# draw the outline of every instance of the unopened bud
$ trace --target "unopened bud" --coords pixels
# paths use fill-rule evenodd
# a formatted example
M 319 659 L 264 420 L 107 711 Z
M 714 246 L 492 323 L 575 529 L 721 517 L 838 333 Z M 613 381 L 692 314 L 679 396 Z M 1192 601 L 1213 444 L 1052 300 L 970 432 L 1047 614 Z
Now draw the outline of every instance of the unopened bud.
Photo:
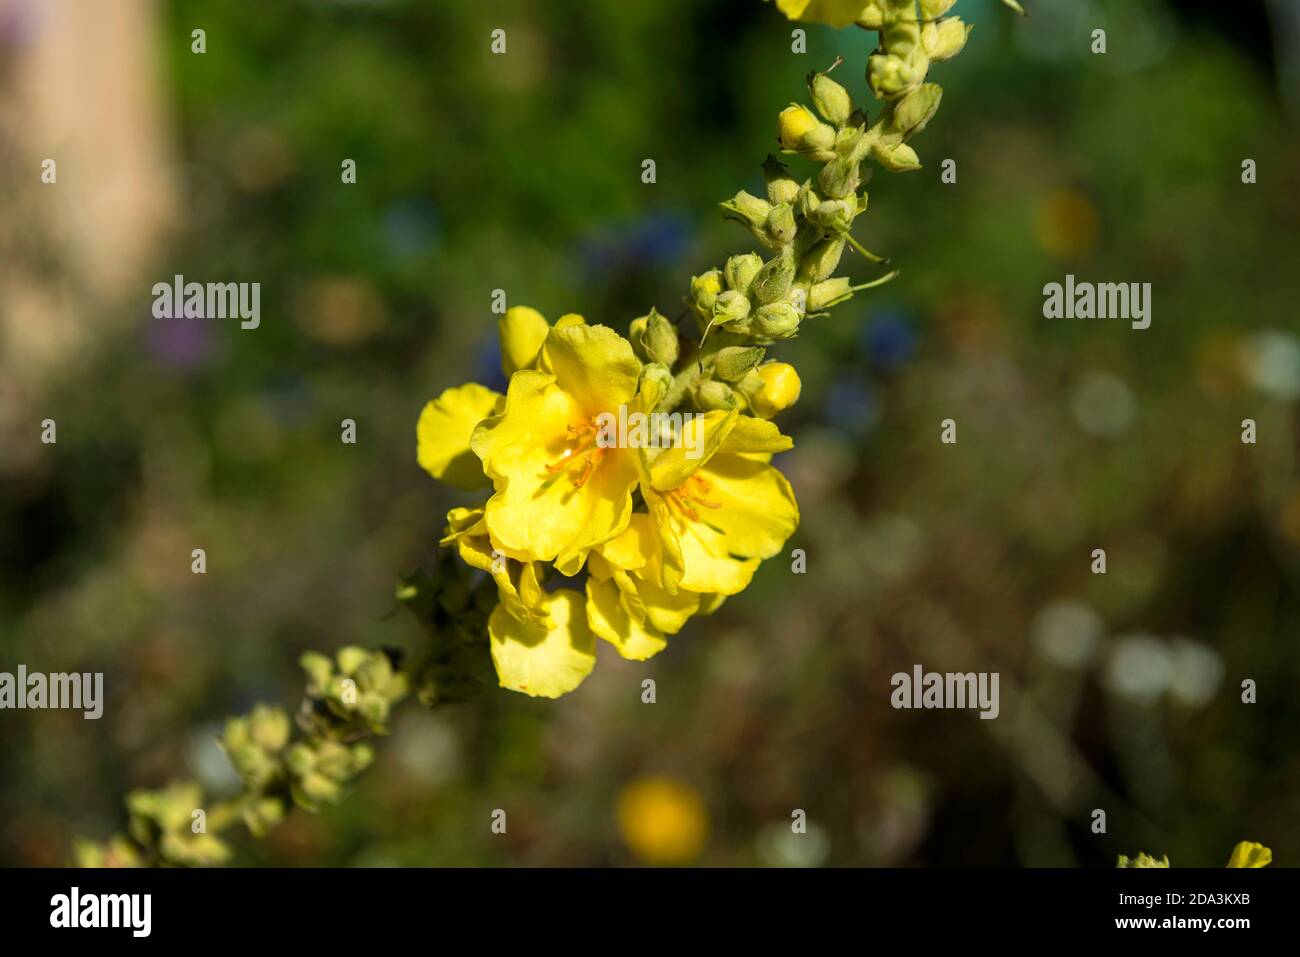
M 775 247 L 783 246 L 791 242 L 795 237 L 797 229 L 793 206 L 787 202 L 773 207 L 768 217 L 765 226 L 766 233 L 771 243 Z
M 823 195 L 833 199 L 842 199 L 855 191 L 859 183 L 859 163 L 846 157 L 838 157 L 825 165 L 818 177 L 818 188 Z
M 830 278 L 839 266 L 846 243 L 843 237 L 834 237 L 820 240 L 806 255 L 800 264 L 799 279 L 815 283 Z
M 843 126 L 847 121 L 853 109 L 852 101 L 847 90 L 825 73 L 814 72 L 809 74 L 807 81 L 814 105 L 824 119 L 837 127 Z
M 796 265 L 794 261 L 793 252 L 789 247 L 785 247 L 762 267 L 750 286 L 750 296 L 760 305 L 777 302 L 787 296 L 794 278 Z
M 716 297 L 724 290 L 722 273 L 718 269 L 713 269 L 700 276 L 693 277 L 691 281 L 691 302 L 700 314 L 706 316 L 712 316 Z
M 775 205 L 786 203 L 793 203 L 799 191 L 799 183 L 788 173 L 788 168 L 773 156 L 769 154 L 763 166 L 769 201 Z
M 923 27 L 921 37 L 923 47 L 930 60 L 936 62 L 947 60 L 955 56 L 964 48 L 972 27 L 966 24 L 957 16 L 938 23 L 929 23 Z
M 648 361 L 671 366 L 677 360 L 679 348 L 677 332 L 673 324 L 653 308 L 646 318 L 646 324 L 639 337 L 641 347 Z
M 763 358 L 765 350 L 760 347 L 730 346 L 719 350 L 714 359 L 714 374 L 716 378 L 729 383 L 737 382 Z
M 759 366 L 756 370 L 762 381 L 761 387 L 750 396 L 750 405 L 755 414 L 762 418 L 769 419 L 796 403 L 801 393 L 801 381 L 794 367 L 786 363 L 774 362 Z
M 780 113 L 778 123 L 778 140 L 784 149 L 794 152 L 809 152 L 832 149 L 835 141 L 835 130 L 830 126 L 818 120 L 817 116 L 805 106 L 793 104 Z
M 739 403 L 738 397 L 731 387 L 722 382 L 710 379 L 700 381 L 694 388 L 693 393 L 696 405 L 703 411 L 713 411 L 718 410 L 727 411 L 736 407 Z
M 755 229 L 761 229 L 765 223 L 772 206 L 769 202 L 742 190 L 730 200 L 721 204 L 725 215 L 743 222 Z
M 869 56 L 868 81 L 874 95 L 881 99 L 895 100 L 916 88 L 924 78 L 928 63 L 923 63 L 919 69 L 915 58 L 906 59 L 893 53 L 875 54 Z M 923 52 L 920 59 L 924 60 Z
M 728 290 L 718 294 L 713 307 L 713 316 L 716 323 L 723 326 L 745 320 L 749 316 L 751 309 L 751 304 L 746 295 L 734 290 Z
M 879 30 L 885 25 L 887 13 L 888 0 L 866 0 L 855 21 L 860 27 L 871 30 Z
M 906 143 L 899 143 L 891 147 L 880 144 L 875 151 L 875 157 L 882 167 L 891 172 L 900 172 L 918 169 L 922 166 L 916 151 Z
M 669 366 L 657 363 L 649 363 L 643 367 L 641 377 L 641 391 L 646 394 L 661 398 L 666 395 L 673 384 L 674 377 Z
M 846 297 L 851 295 L 851 281 L 846 277 L 838 277 L 815 283 L 809 290 L 807 305 L 810 310 L 817 310 L 828 306 Z
M 891 119 L 891 125 L 894 130 L 908 137 L 922 131 L 938 109 L 942 95 L 942 87 L 933 83 L 925 83 L 901 99 L 894 107 Z
M 751 322 L 751 334 L 759 341 L 771 341 L 787 339 L 795 336 L 803 316 L 793 303 L 786 301 L 761 306 L 756 312 Z
M 725 277 L 728 288 L 735 290 L 743 294 L 747 293 L 754 278 L 762 267 L 764 261 L 756 252 L 729 257 L 725 267 Z
M 936 20 L 944 15 L 955 4 L 956 0 L 920 0 L 920 7 L 922 14 L 922 19 L 927 20 Z
M 824 200 L 813 212 L 811 219 L 814 223 L 828 233 L 844 233 L 850 228 L 858 210 L 857 203 L 851 200 Z

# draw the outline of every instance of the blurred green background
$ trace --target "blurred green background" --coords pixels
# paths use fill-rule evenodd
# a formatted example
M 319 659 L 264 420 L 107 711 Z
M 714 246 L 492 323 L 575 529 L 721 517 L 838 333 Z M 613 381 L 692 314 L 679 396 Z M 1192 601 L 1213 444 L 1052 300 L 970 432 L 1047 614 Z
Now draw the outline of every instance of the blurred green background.
M 1295 3 L 1036 0 L 1025 23 L 991 0 L 961 0 L 954 11 L 976 25 L 966 51 L 930 74 L 946 91 L 939 115 L 916 143 L 924 170 L 876 177 L 856 235 L 903 269 L 896 283 L 853 300 L 774 353 L 801 370 L 804 398 L 780 420 L 797 447 L 777 460 L 799 495 L 807 575 L 779 557 L 715 616 L 695 621 L 650 663 L 623 662 L 607 647 L 592 678 L 558 703 L 506 693 L 434 714 L 411 704 L 356 791 L 337 809 L 294 816 L 266 840 L 237 839 L 240 864 L 583 865 L 676 859 L 714 865 L 1111 865 L 1118 853 L 1169 854 L 1175 865 L 1221 865 L 1238 839 L 1264 842 L 1282 865 L 1300 863 L 1300 321 L 1300 148 L 1295 115 L 1300 22 Z M 101 4 L 0 0 L 0 671 L 104 671 L 107 701 L 102 721 L 55 712 L 0 712 L 0 864 L 60 864 L 74 836 L 104 837 L 121 826 L 123 793 L 192 775 L 218 796 L 238 786 L 213 740 L 223 718 L 261 701 L 297 704 L 302 650 L 420 643 L 420 630 L 391 597 L 398 575 L 433 563 L 446 508 L 465 502 L 415 465 L 415 418 L 428 398 L 472 378 L 500 388 L 492 289 L 554 317 L 570 310 L 621 329 L 652 306 L 676 316 L 690 277 L 753 245 L 747 232 L 720 219 L 716 204 L 742 187 L 758 191 L 779 108 L 805 98 L 803 75 L 845 57 L 837 76 L 860 98 L 870 34 L 808 26 L 806 55 L 790 52 L 791 25 L 759 0 L 312 0 Z M 261 282 L 262 327 L 152 319 L 152 284 L 173 277 Z M 930 670 L 1001 672 L 1002 715 L 891 709 L 889 676 L 918 662 Z M 1043 319 L 1042 288 L 1065 277 L 1154 284 L 1153 325 Z M 39 183 L 44 157 L 58 157 L 58 185 Z M 958 420 L 958 444 L 939 444 L 940 420 Z M 1097 26 L 1108 30 L 1106 56 L 1087 52 Z M 58 445 L 39 443 L 42 419 L 57 421 Z M 509 811 L 507 835 L 489 831 L 493 808 Z M 1091 574 L 1092 549 L 1107 549 L 1108 574 Z M 189 572 L 194 547 L 207 550 L 207 575 Z M 643 678 L 657 679 L 658 703 L 640 703 Z M 356 419 L 358 444 L 340 443 L 342 419 Z M 1242 419 L 1257 420 L 1258 444 L 1241 444 Z M 957 160 L 957 183 L 940 183 L 941 159 Z M 1241 183 L 1242 159 L 1257 161 L 1259 184 Z M 791 835 L 792 810 L 806 811 L 809 834 Z M 507 54 L 489 52 L 494 28 L 507 30 Z M 344 158 L 357 161 L 356 185 L 339 182 Z M 1092 809 L 1107 811 L 1107 834 L 1091 833 Z M 1258 704 L 1240 702 L 1245 678 L 1258 682 Z M 642 159 L 657 161 L 657 183 L 641 183 Z M 190 52 L 194 28 L 206 30 L 207 53 Z

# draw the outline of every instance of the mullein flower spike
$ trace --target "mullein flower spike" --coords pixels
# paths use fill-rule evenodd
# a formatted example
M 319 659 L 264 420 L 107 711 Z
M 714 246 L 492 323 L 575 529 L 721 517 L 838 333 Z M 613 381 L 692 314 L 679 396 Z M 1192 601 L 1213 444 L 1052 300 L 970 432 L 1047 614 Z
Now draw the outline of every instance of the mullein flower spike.
M 515 307 L 498 323 L 507 389 L 504 397 L 473 383 L 446 391 L 424 410 L 418 429 L 418 460 L 433 476 L 467 488 L 491 485 L 482 506 L 452 510 L 444 539 L 466 563 L 491 575 L 499 597 L 486 626 L 499 685 L 531 695 L 556 697 L 577 688 L 594 667 L 596 638 L 638 661 L 658 652 L 687 622 L 745 588 L 760 561 L 779 552 L 798 523 L 793 490 L 768 459 L 793 444 L 769 421 L 799 399 L 800 377 L 788 363 L 765 362 L 768 347 L 796 336 L 805 321 L 896 276 L 896 271 L 859 284 L 836 274 L 848 246 L 873 265 L 885 262 L 850 235 L 855 222 L 868 208 L 869 163 L 893 172 L 919 167 L 918 155 L 906 141 L 922 131 L 939 108 L 941 88 L 926 81 L 929 64 L 958 53 L 968 30 L 947 12 L 952 0 L 779 0 L 779 8 L 792 18 L 869 27 L 880 34 L 876 50 L 867 57 L 867 88 L 880 103 L 869 112 L 830 69 L 807 75 L 808 103 L 792 103 L 776 117 L 776 146 L 794 162 L 817 165 L 799 174 L 770 154 L 762 165 L 766 196 L 741 190 L 721 204 L 723 215 L 744 225 L 759 245 L 692 279 L 686 300 L 698 336 L 692 339 L 656 309 L 631 322 L 627 336 L 569 315 L 551 325 L 533 309 Z M 337 676 L 317 682 L 321 699 L 335 718 L 382 720 L 384 698 L 368 685 L 351 705 L 341 703 Z M 678 416 L 678 428 L 646 428 L 641 441 L 610 442 L 604 423 L 665 414 Z M 588 570 L 584 591 L 547 587 L 552 571 L 568 578 Z

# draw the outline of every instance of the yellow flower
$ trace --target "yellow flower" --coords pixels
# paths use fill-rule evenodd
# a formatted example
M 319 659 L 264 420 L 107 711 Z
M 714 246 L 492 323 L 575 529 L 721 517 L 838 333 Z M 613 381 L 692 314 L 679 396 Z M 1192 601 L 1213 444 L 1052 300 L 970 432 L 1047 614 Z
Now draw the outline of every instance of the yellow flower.
M 417 424 L 417 459 L 419 464 L 434 477 L 457 487 L 469 489 L 485 486 L 488 482 L 480 462 L 470 449 L 470 438 L 477 424 L 493 413 L 501 395 L 474 382 L 459 387 L 447 389 L 436 399 L 429 402 L 422 411 Z
M 568 588 L 543 595 L 541 611 L 545 617 L 545 625 L 523 620 L 513 615 L 504 601 L 489 616 L 488 627 L 492 657 L 501 687 L 538 697 L 557 698 L 577 688 L 593 669 L 595 662 L 595 639 L 587 625 L 582 595 Z
M 870 6 L 870 0 L 777 0 L 778 9 L 791 20 L 825 23 L 835 27 L 842 27 L 850 25 L 859 19 L 865 7 Z
M 648 479 L 642 481 L 641 490 L 662 542 L 663 587 L 672 594 L 679 588 L 703 594 L 734 595 L 746 588 L 761 560 L 775 555 L 798 526 L 798 506 L 788 481 L 769 462 L 772 453 L 789 449 L 792 443 L 773 423 L 732 412 L 710 412 L 691 421 L 687 428 L 703 430 L 660 454 L 649 464 Z M 693 459 L 687 449 L 701 450 Z
M 511 378 L 502 410 L 476 428 L 470 443 L 496 490 L 486 505 L 485 520 L 492 539 L 504 549 L 536 561 L 554 561 L 562 575 L 575 575 L 592 548 L 623 532 L 632 514 L 632 494 L 638 475 L 635 450 L 598 446 L 598 416 L 605 412 L 617 417 L 620 407 L 633 402 L 641 369 L 629 343 L 607 326 L 588 326 L 579 321 L 554 327 L 545 339 L 536 368 L 517 371 Z
M 1226 866 L 1230 868 L 1260 868 L 1272 863 L 1272 854 L 1270 849 L 1258 843 L 1242 841 L 1236 845 Z
M 635 513 L 625 533 L 594 550 L 588 558 L 587 609 L 588 624 L 595 634 L 614 645 L 622 656 L 631 660 L 646 660 L 666 647 L 666 636 L 676 634 L 701 607 L 701 595 L 682 589 L 671 595 L 663 586 L 661 539 L 649 514 Z
M 778 139 L 782 148 L 793 151 L 801 151 L 813 149 L 826 149 L 834 142 L 834 130 L 822 122 L 805 106 L 792 104 L 781 112 L 778 119 Z
M 638 779 L 622 790 L 617 803 L 617 816 L 620 832 L 627 847 L 640 859 L 651 865 L 666 866 L 689 864 L 698 858 L 704 847 L 708 832 L 708 818 L 703 803 L 694 790 L 672 779 L 656 776 Z

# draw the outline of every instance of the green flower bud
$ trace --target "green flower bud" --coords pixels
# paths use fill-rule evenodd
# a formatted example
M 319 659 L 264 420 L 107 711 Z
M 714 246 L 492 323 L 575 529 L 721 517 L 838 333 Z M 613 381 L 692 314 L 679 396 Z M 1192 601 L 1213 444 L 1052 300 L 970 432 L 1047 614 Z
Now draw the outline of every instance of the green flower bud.
M 920 0 L 920 7 L 922 14 L 922 19 L 927 20 L 936 20 L 944 15 L 955 4 L 956 0 Z
M 970 32 L 973 27 L 962 22 L 959 17 L 953 17 L 938 23 L 929 23 L 922 28 L 921 39 L 922 45 L 929 59 L 935 63 L 950 59 L 958 54 L 964 48 Z
M 807 76 L 808 87 L 816 109 L 826 121 L 838 127 L 844 126 L 854 108 L 848 91 L 825 73 L 813 72 Z
M 249 721 L 249 730 L 252 741 L 260 748 L 266 751 L 277 752 L 287 744 L 290 732 L 289 717 L 280 709 L 258 704 L 252 711 Z
M 730 200 L 721 204 L 725 215 L 748 225 L 755 230 L 760 230 L 764 225 L 772 207 L 771 203 L 742 190 Z
M 328 682 L 333 672 L 333 662 L 326 656 L 316 652 L 309 651 L 304 653 L 299 660 L 300 665 L 307 674 L 309 681 L 308 692 L 314 694 L 319 694 Z
M 775 205 L 786 203 L 793 203 L 799 191 L 799 182 L 789 175 L 788 168 L 773 156 L 769 154 L 763 166 L 769 201 Z
M 942 87 L 933 83 L 925 83 L 904 97 L 895 104 L 891 118 L 891 129 L 908 137 L 922 131 L 938 109 L 942 95 Z
M 654 390 L 656 394 L 662 397 L 667 395 L 673 384 L 674 380 L 673 374 L 668 366 L 656 363 L 649 363 L 643 367 L 641 378 L 642 389 L 646 391 Z
M 336 655 L 338 666 L 343 675 L 352 676 L 368 658 L 369 654 L 366 649 L 356 646 L 348 646 L 339 650 Z
M 774 247 L 784 246 L 794 240 L 797 230 L 797 225 L 795 219 L 793 206 L 787 202 L 773 207 L 768 217 L 765 228 L 767 236 Z
M 803 280 L 814 283 L 830 278 L 839 266 L 846 243 L 844 238 L 838 236 L 821 240 L 809 251 L 800 264 L 798 277 Z
M 647 318 L 647 323 L 640 339 L 642 348 L 648 358 L 652 362 L 670 366 L 677 361 L 679 348 L 677 331 L 673 324 L 653 308 Z
M 917 87 L 923 80 L 929 66 L 923 53 L 918 49 L 919 56 L 905 58 L 892 53 L 874 54 L 869 57 L 868 81 L 874 95 L 878 98 L 888 100 L 898 99 Z
M 748 292 L 751 283 L 763 265 L 763 260 L 756 252 L 729 257 L 724 271 L 728 287 L 743 294 Z
M 793 281 L 796 268 L 792 250 L 786 247 L 764 265 L 754 279 L 749 294 L 760 305 L 776 302 L 785 298 L 788 294 Z
M 859 162 L 843 157 L 838 157 L 824 166 L 818 177 L 818 190 L 827 197 L 834 199 L 843 199 L 855 191 L 859 183 Z
M 693 390 L 693 395 L 696 406 L 703 411 L 713 411 L 718 410 L 727 411 L 739 405 L 739 398 L 732 388 L 722 382 L 710 379 L 698 382 Z
M 638 359 L 644 362 L 649 361 L 641 342 L 648 322 L 648 316 L 642 316 L 632 320 L 629 324 L 629 332 L 628 339 Z
M 875 157 L 882 167 L 891 172 L 899 172 L 919 169 L 921 165 L 918 155 L 913 148 L 904 143 L 899 143 L 891 147 L 880 144 L 875 152 Z
M 855 21 L 857 25 L 870 30 L 879 30 L 886 24 L 888 16 L 888 0 L 866 0 Z
M 823 197 L 812 188 L 810 181 L 804 183 L 800 190 L 795 206 L 798 212 L 806 219 L 811 219 L 813 213 L 823 200 Z
M 811 221 L 828 233 L 842 233 L 848 230 L 858 212 L 858 204 L 851 199 L 825 200 L 814 210 Z
M 795 305 L 787 301 L 783 301 L 762 306 L 757 310 L 751 323 L 751 331 L 757 341 L 771 341 L 787 339 L 795 335 L 803 317 Z
M 835 143 L 835 131 L 833 127 L 819 121 L 814 113 L 806 107 L 796 104 L 792 104 L 779 114 L 778 127 L 778 140 L 782 147 L 791 152 L 808 153 L 830 150 Z
M 729 346 L 718 351 L 714 358 L 714 374 L 716 378 L 729 383 L 737 382 L 756 366 L 765 354 L 765 350 L 759 347 Z
M 809 291 L 807 305 L 810 310 L 816 310 L 824 308 L 850 295 L 852 290 L 851 281 L 846 277 L 836 277 L 814 284 Z
M 317 803 L 333 803 L 341 796 L 341 789 L 338 784 L 324 775 L 314 772 L 309 772 L 297 780 L 297 790 L 307 798 L 308 806 Z
M 718 269 L 713 269 L 699 276 L 692 277 L 690 289 L 691 301 L 698 313 L 706 317 L 712 317 L 715 299 L 724 290 L 722 273 Z
M 746 295 L 734 290 L 727 290 L 717 296 L 713 308 L 713 317 L 716 323 L 723 326 L 743 321 L 749 316 L 751 309 L 751 304 Z

